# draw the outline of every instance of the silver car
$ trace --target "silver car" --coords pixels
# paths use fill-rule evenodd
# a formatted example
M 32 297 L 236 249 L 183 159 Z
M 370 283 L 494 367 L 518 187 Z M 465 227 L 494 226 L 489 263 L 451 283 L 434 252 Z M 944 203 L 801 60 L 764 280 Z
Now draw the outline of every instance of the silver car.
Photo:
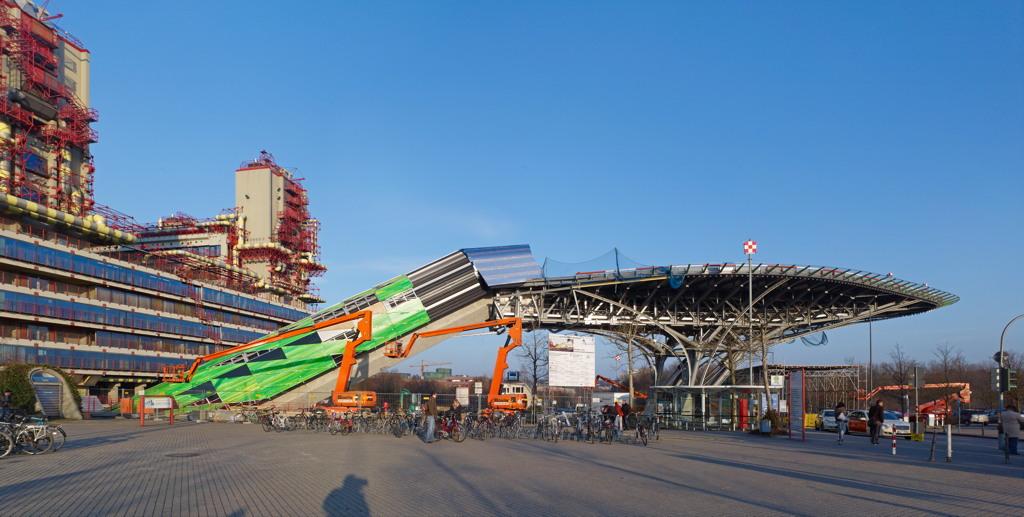
M 821 431 L 836 431 L 838 427 L 835 417 L 835 411 L 832 409 L 823 409 L 819 412 L 815 422 L 815 429 Z

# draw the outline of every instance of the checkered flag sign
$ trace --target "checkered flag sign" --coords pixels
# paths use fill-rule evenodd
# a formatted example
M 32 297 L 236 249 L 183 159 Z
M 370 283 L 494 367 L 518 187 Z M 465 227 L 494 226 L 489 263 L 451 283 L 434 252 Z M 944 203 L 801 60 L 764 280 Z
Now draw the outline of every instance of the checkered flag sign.
M 743 247 L 745 255 L 751 255 L 756 254 L 758 245 L 756 241 L 748 240 L 743 243 Z

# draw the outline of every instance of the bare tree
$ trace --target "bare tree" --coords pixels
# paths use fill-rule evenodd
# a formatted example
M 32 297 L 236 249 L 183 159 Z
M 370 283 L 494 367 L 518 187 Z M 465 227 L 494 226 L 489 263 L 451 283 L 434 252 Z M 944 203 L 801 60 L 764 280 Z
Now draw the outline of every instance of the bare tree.
M 967 362 L 962 353 L 955 347 L 946 342 L 945 344 L 937 346 L 933 354 L 935 358 L 931 364 L 931 369 L 941 378 L 941 382 L 947 385 L 942 391 L 942 397 L 946 405 L 946 420 L 948 421 L 951 414 L 952 401 L 957 390 L 954 388 L 948 387 L 948 384 L 962 381 L 965 375 L 967 366 Z
M 902 406 L 906 400 L 909 394 L 910 388 L 908 385 L 911 380 L 914 368 L 918 362 L 906 355 L 898 342 L 892 351 L 889 352 L 890 362 L 884 363 L 882 366 L 883 373 L 890 378 L 894 384 L 901 386 L 898 390 L 900 394 L 900 400 Z M 903 412 L 908 412 L 908 407 L 902 407 Z
M 538 386 L 543 383 L 547 382 L 548 374 L 548 353 L 547 340 L 540 337 L 540 332 L 536 330 L 531 330 L 530 335 L 531 339 L 525 340 L 520 349 L 520 356 L 526 376 L 531 388 L 531 407 L 536 407 L 535 401 L 538 395 Z

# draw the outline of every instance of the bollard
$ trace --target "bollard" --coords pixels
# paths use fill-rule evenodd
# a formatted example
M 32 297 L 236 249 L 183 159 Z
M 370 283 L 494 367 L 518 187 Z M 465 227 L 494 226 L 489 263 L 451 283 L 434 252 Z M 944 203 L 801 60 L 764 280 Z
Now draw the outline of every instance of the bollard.
M 952 461 L 952 426 L 948 424 L 946 426 L 947 451 L 946 456 L 946 462 L 948 463 Z
M 897 436 L 896 432 L 895 427 L 893 427 L 892 432 L 892 442 L 891 453 L 894 457 L 896 454 L 896 449 L 897 445 L 896 436 Z

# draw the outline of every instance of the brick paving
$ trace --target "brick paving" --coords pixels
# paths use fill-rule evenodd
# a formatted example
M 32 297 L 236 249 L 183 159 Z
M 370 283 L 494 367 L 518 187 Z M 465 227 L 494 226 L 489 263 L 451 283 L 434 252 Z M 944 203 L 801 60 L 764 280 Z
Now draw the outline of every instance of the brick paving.
M 807 442 L 724 433 L 664 433 L 661 440 L 648 446 L 497 440 L 425 444 L 416 439 L 369 435 L 336 436 L 307 432 L 265 433 L 255 425 L 182 423 L 139 428 L 131 421 L 68 422 L 69 443 L 58 453 L 32 457 L 21 455 L 0 459 L 0 515 L 187 515 L 191 516 L 332 515 L 674 515 L 697 514 L 734 515 L 927 515 L 1024 514 L 1024 459 L 1005 465 L 992 440 L 966 438 L 955 440 L 954 463 L 944 463 L 944 442 L 939 442 L 937 463 L 927 462 L 929 444 L 900 441 L 895 459 L 886 446 L 870 447 L 866 438 L 854 437 L 840 448 L 831 434 L 809 433 Z

